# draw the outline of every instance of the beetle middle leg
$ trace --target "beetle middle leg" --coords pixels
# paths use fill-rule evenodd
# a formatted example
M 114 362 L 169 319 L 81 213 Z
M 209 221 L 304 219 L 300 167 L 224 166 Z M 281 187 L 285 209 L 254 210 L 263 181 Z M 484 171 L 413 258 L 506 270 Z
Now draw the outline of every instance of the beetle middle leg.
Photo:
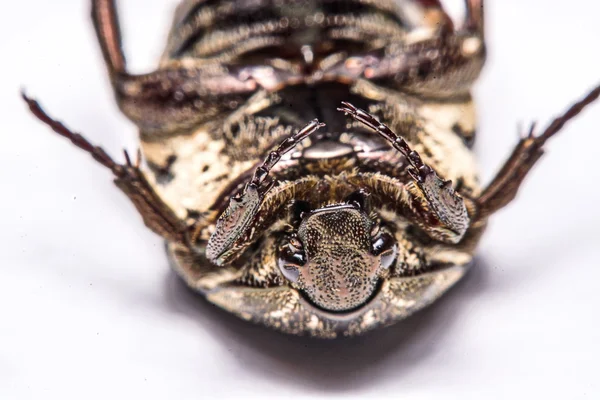
M 407 43 L 397 47 L 391 46 L 384 57 L 371 62 L 364 70 L 363 74 L 367 79 L 384 80 L 390 85 L 400 89 L 408 89 L 415 93 L 426 95 L 435 98 L 450 98 L 467 94 L 482 69 L 485 59 L 484 27 L 483 22 L 483 0 L 465 0 L 466 10 L 466 18 L 462 26 L 455 27 L 438 0 L 413 0 L 427 9 L 433 8 L 446 17 L 439 22 L 437 31 L 431 38 L 421 38 L 419 32 L 413 40 L 408 32 Z
M 536 135 L 534 123 L 529 131 L 518 143 L 511 155 L 491 182 L 476 200 L 476 214 L 475 219 L 480 220 L 485 218 L 510 203 L 515 197 L 524 179 L 535 164 L 544 153 L 544 143 L 562 129 L 564 124 L 581 112 L 587 106 L 600 96 L 600 86 L 597 86 L 582 99 L 573 105 L 562 115 L 553 120 L 549 126 L 540 134 Z
M 175 215 L 173 211 L 163 202 L 153 189 L 139 167 L 141 155 L 139 153 L 136 162 L 132 162 L 127 152 L 125 152 L 125 164 L 116 163 L 102 148 L 93 145 L 81 135 L 70 130 L 60 122 L 50 117 L 35 100 L 29 98 L 23 93 L 23 98 L 34 115 L 57 133 L 68 139 L 78 147 L 89 153 L 94 159 L 107 168 L 111 170 L 115 178 L 114 182 L 127 196 L 132 202 L 142 217 L 147 227 L 170 242 L 178 243 L 190 248 L 187 237 L 188 227 L 186 223 Z
M 342 102 L 343 106 L 337 109 L 343 112 L 372 129 L 386 140 L 405 157 L 410 165 L 407 170 L 418 187 L 416 195 L 425 203 L 427 211 L 427 224 L 421 224 L 432 238 L 451 243 L 457 243 L 463 236 L 469 225 L 469 218 L 464 201 L 455 191 L 450 180 L 443 181 L 432 168 L 423 162 L 419 154 L 410 148 L 407 142 L 384 124 L 378 121 L 375 117 L 363 110 L 358 108 L 347 102 Z
M 129 73 L 123 51 L 115 0 L 91 0 L 93 22 L 116 98 L 121 111 L 140 128 L 140 132 L 143 138 L 152 139 L 160 135 L 172 135 L 195 127 L 224 113 L 232 111 L 255 91 L 258 84 L 241 70 L 226 70 L 207 67 L 200 60 L 196 63 L 189 62 L 185 63 L 174 60 L 157 71 L 146 74 L 136 75 Z
M 315 119 L 297 132 L 283 141 L 275 150 L 271 151 L 262 164 L 255 171 L 250 181 L 241 193 L 231 199 L 228 207 L 219 218 L 216 224 L 216 228 L 208 243 L 206 253 L 208 258 L 213 262 L 220 265 L 226 262 L 234 251 L 238 242 L 243 240 L 243 236 L 251 229 L 265 194 L 273 187 L 274 182 L 269 175 L 270 171 L 280 159 L 284 155 L 290 151 L 300 142 L 324 125 Z

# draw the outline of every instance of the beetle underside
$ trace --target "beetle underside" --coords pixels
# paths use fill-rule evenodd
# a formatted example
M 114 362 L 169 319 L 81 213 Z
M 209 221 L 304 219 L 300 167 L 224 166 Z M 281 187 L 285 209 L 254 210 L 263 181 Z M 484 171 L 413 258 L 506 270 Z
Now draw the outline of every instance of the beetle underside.
M 169 39 L 157 72 L 133 76 L 127 70 L 122 50 L 114 0 L 92 0 L 92 16 L 120 109 L 139 127 L 144 166 L 129 157 L 120 165 L 101 149 L 48 116 L 35 101 L 24 96 L 33 114 L 112 171 L 117 186 L 130 198 L 148 227 L 165 239 L 173 269 L 193 288 L 215 304 L 240 317 L 288 333 L 327 338 L 356 335 L 400 320 L 436 300 L 466 273 L 489 216 L 513 200 L 525 176 L 543 153 L 543 144 L 600 94 L 599 86 L 538 134 L 532 127 L 489 185 L 481 187 L 471 147 L 475 134 L 474 108 L 470 91 L 484 63 L 483 0 L 467 0 L 464 22 L 453 22 L 437 0 L 382 0 L 256 1 L 184 0 L 177 9 Z

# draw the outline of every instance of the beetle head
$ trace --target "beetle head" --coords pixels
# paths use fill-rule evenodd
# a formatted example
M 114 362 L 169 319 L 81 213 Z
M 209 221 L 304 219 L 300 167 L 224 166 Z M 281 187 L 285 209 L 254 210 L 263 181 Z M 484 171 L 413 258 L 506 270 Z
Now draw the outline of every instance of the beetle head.
M 364 192 L 356 192 L 347 198 L 345 203 L 308 211 L 307 205 L 301 203 L 296 205 L 297 216 L 300 223 L 296 233 L 280 248 L 278 263 L 283 274 L 294 286 L 303 291 L 312 302 L 319 307 L 332 311 L 347 311 L 358 307 L 367 302 L 376 289 L 378 280 L 393 263 L 396 257 L 398 248 L 395 238 L 389 231 L 373 221 L 369 214 L 368 197 Z

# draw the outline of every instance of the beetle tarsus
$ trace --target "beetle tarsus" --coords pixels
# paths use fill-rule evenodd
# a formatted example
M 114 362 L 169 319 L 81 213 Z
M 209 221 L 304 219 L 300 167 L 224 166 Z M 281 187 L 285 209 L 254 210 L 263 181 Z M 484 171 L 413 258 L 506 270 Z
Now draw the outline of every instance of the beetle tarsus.
M 28 97 L 24 91 L 20 94 L 32 113 L 41 121 L 50 127 L 53 131 L 70 140 L 73 144 L 87 152 L 97 161 L 106 167 L 111 169 L 116 176 L 119 165 L 100 147 L 92 145 L 89 141 L 79 134 L 71 131 L 59 121 L 53 119 L 43 110 L 37 101 Z
M 115 183 L 130 199 L 140 213 L 147 227 L 167 240 L 187 245 L 187 226 L 158 196 L 139 167 L 141 156 L 139 151 L 134 165 L 127 151 L 124 150 L 125 164 L 116 163 L 101 147 L 92 145 L 84 136 L 72 131 L 63 124 L 49 116 L 42 108 L 36 100 L 29 98 L 23 91 L 22 96 L 32 113 L 41 121 L 47 125 L 55 132 L 68 139 L 74 144 L 88 153 L 98 162 L 112 171 L 115 178 Z
M 477 208 L 475 218 L 480 220 L 485 218 L 507 205 L 515 198 L 521 184 L 528 173 L 542 155 L 544 151 L 543 146 L 547 141 L 563 128 L 566 123 L 577 115 L 588 105 L 595 101 L 600 95 L 600 85 L 592 90 L 582 99 L 574 104 L 560 116 L 554 119 L 540 135 L 535 134 L 535 124 L 532 124 L 528 132 L 520 140 L 511 155 L 491 182 L 476 200 Z

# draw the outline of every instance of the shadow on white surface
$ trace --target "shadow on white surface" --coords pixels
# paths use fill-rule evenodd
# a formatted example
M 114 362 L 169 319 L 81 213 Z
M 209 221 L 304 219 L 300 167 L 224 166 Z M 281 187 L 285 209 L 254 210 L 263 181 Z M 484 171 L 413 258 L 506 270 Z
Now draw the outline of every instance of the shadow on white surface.
M 164 287 L 166 306 L 170 311 L 180 313 L 202 325 L 205 331 L 226 348 L 235 346 L 239 363 L 248 365 L 248 372 L 265 376 L 265 371 L 277 371 L 278 378 L 289 383 L 314 390 L 322 390 L 330 392 L 342 392 L 364 387 L 374 386 L 386 375 L 376 372 L 383 368 L 393 368 L 394 375 L 400 380 L 405 371 L 414 370 L 415 366 L 440 350 L 439 345 L 444 332 L 459 321 L 460 308 L 475 300 L 488 286 L 489 267 L 482 258 L 478 258 L 465 278 L 433 305 L 390 327 L 373 331 L 359 337 L 327 340 L 285 335 L 242 320 L 218 308 L 190 289 L 173 273 L 166 275 Z M 209 363 L 216 360 L 198 360 Z

